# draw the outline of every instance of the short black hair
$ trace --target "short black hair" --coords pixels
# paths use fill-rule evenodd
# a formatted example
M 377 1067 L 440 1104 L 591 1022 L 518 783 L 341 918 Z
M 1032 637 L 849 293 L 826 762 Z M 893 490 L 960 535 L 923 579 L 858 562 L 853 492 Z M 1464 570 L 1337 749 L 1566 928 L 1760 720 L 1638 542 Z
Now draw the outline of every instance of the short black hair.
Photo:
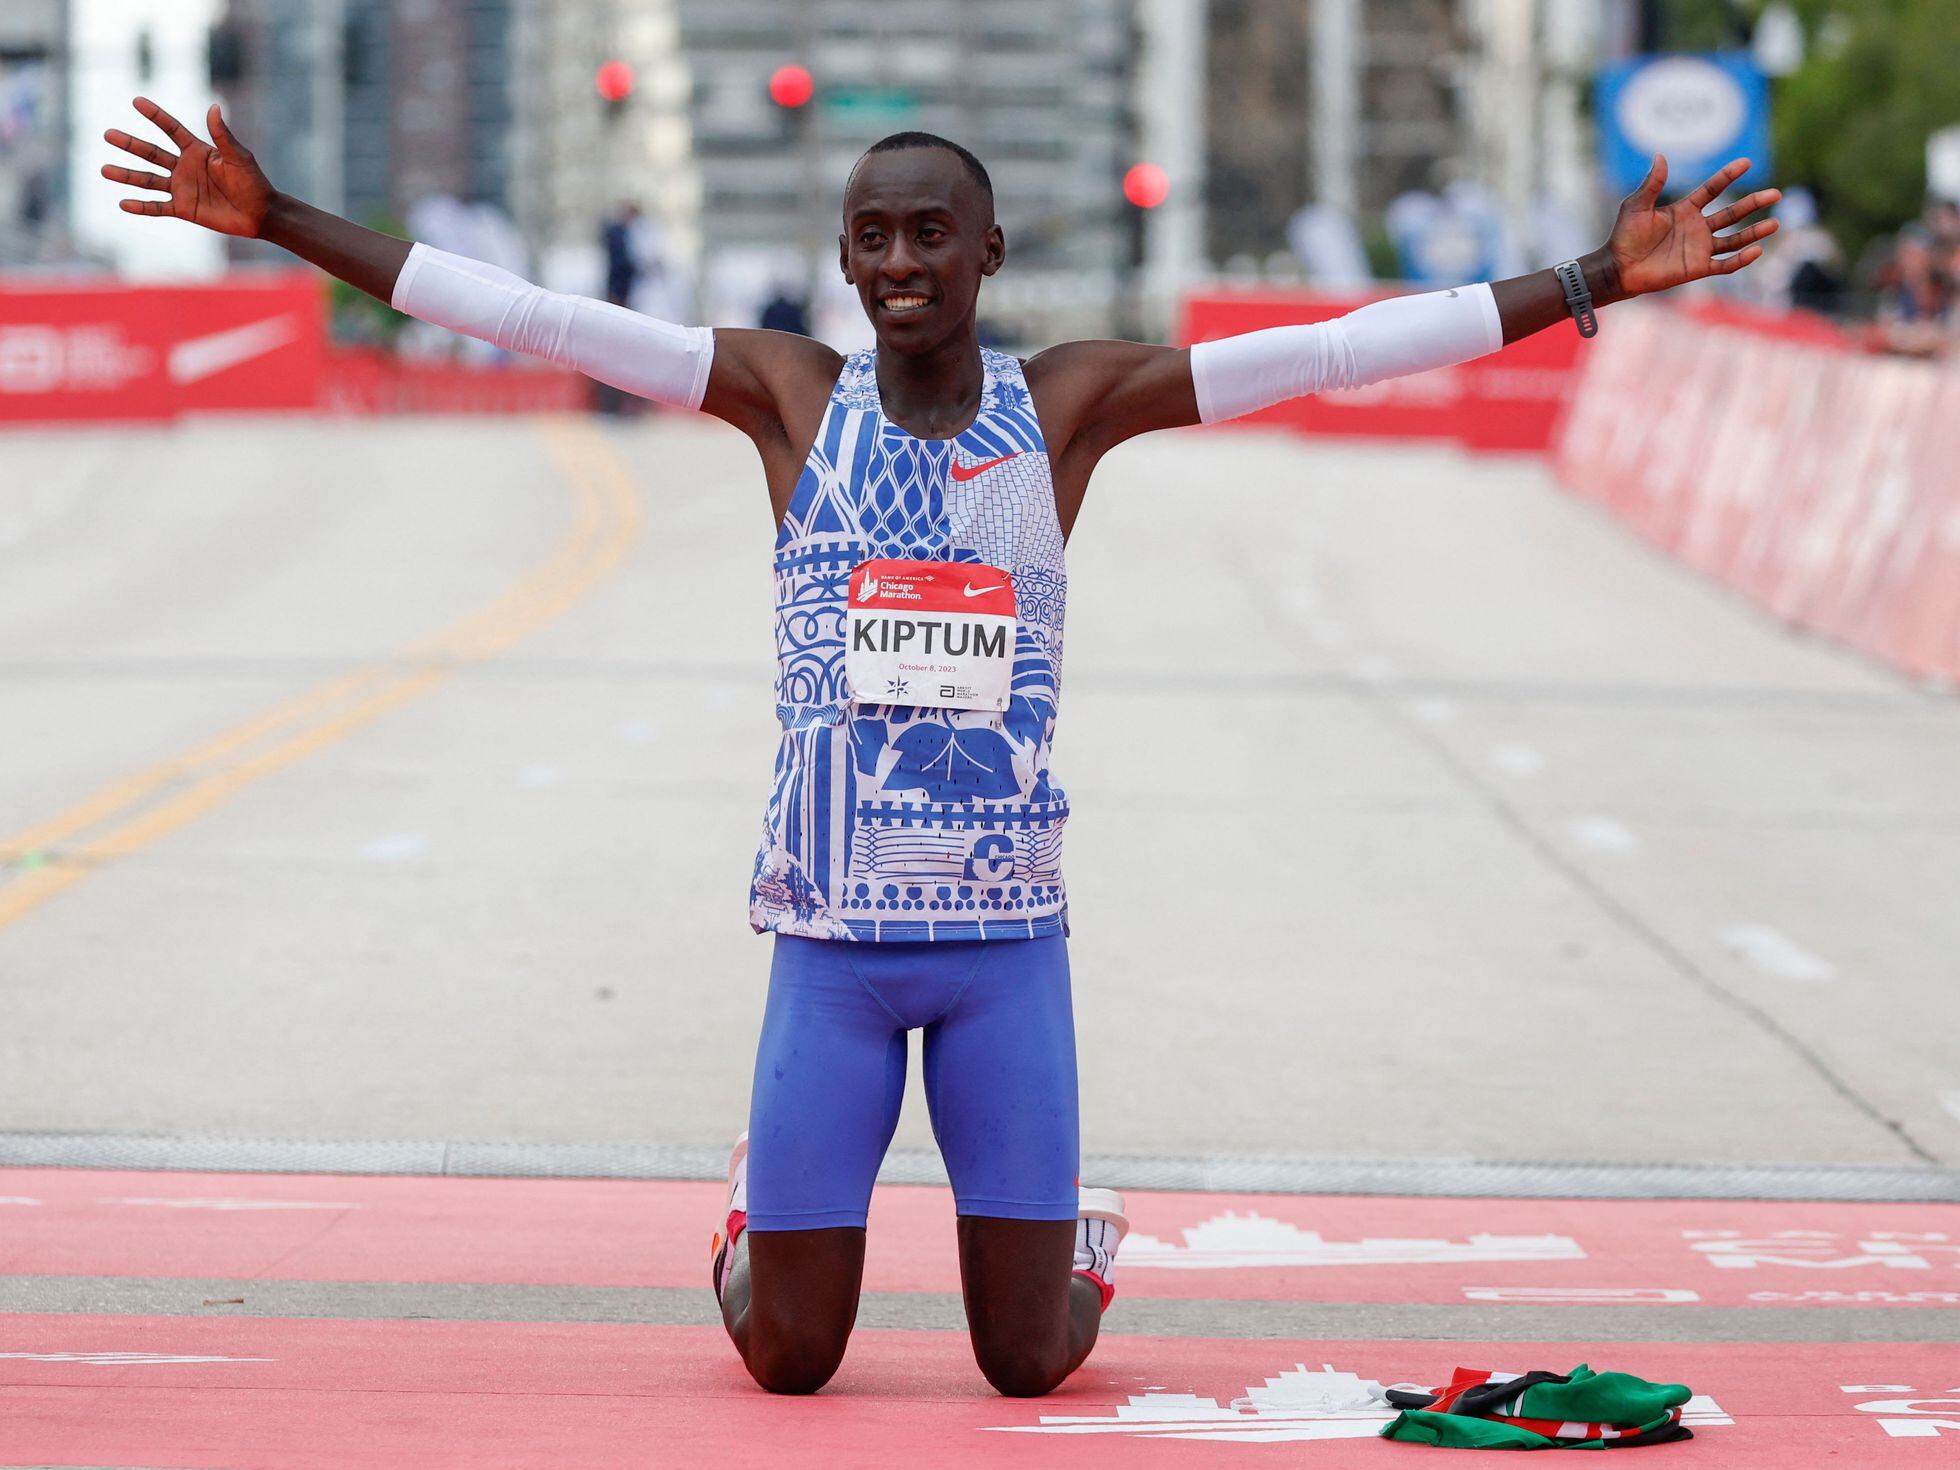
M 867 148 L 853 167 L 852 175 L 865 159 L 876 154 L 917 149 L 940 149 L 953 154 L 960 162 L 967 175 L 983 192 L 991 209 L 994 203 L 994 190 L 988 171 L 976 155 L 961 145 L 941 136 L 921 131 L 902 131 L 884 137 Z

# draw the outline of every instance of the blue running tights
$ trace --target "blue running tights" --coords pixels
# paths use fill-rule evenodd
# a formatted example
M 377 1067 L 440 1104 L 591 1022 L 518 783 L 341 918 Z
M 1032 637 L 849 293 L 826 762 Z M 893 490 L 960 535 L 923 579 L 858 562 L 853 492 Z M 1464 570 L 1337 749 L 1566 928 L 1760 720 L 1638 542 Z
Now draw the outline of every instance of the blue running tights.
M 1068 961 L 1063 936 L 993 941 L 850 942 L 777 935 L 755 1074 L 750 1119 L 748 1228 L 763 1231 L 865 1226 L 873 1182 L 898 1122 L 904 1088 L 908 1030 L 923 1027 L 924 1080 L 930 1115 L 961 1215 L 1034 1220 L 1074 1220 L 1078 1213 L 1078 1099 Z

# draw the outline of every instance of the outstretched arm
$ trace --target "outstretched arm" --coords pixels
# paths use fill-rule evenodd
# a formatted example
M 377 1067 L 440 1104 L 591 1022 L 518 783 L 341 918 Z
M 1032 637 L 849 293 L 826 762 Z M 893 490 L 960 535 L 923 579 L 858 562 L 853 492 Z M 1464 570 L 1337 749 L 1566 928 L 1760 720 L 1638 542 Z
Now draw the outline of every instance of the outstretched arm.
M 1267 329 L 1179 350 L 1113 342 L 1071 343 L 1039 355 L 1028 364 L 1051 440 L 1091 460 L 1126 438 L 1151 430 L 1227 419 L 1304 394 L 1350 388 L 1470 360 L 1553 325 L 1568 316 L 1563 286 L 1548 269 L 1506 281 L 1378 301 L 1330 322 Z M 1657 157 L 1645 182 L 1622 203 L 1609 242 L 1579 261 L 1597 306 L 1747 267 L 1762 255 L 1758 242 L 1777 230 L 1773 219 L 1730 229 L 1780 199 L 1778 190 L 1761 190 L 1710 216 L 1702 211 L 1750 167 L 1747 159 L 1735 160 L 1682 200 L 1663 209 L 1658 202 L 1667 177 L 1665 160 Z
M 206 116 L 212 140 L 208 144 L 156 103 L 137 97 L 134 107 L 168 137 L 176 152 L 114 128 L 104 133 L 107 142 L 166 173 L 108 165 L 101 172 L 112 181 L 169 196 L 122 199 L 120 208 L 133 214 L 181 219 L 225 234 L 267 240 L 408 314 L 518 352 L 544 357 L 646 398 L 712 413 L 747 431 L 762 449 L 775 490 L 786 418 L 798 424 L 809 416 L 813 394 L 818 413 L 840 361 L 827 346 L 784 334 L 680 327 L 589 298 L 549 292 L 501 269 L 371 230 L 276 190 L 214 104 Z

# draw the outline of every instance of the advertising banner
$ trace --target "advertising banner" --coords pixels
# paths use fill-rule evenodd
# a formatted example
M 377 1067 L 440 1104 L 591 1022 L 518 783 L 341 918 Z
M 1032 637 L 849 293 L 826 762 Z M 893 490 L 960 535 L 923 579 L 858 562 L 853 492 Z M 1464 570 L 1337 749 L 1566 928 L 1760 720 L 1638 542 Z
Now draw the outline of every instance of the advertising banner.
M 1777 616 L 1922 676 L 1960 680 L 1960 480 L 1952 469 L 1960 450 L 1960 373 L 1928 364 L 1871 357 L 1841 344 L 1827 330 L 1751 319 L 1733 311 L 1656 307 L 1618 308 L 1587 361 L 1554 454 L 1564 483 L 1688 565 L 1733 586 Z
M 216 410 L 312 409 L 318 401 L 325 348 L 324 288 L 314 275 L 282 273 L 231 279 L 211 285 L 141 286 L 110 282 L 0 283 L 0 422 L 96 420 L 166 420 L 183 413 Z

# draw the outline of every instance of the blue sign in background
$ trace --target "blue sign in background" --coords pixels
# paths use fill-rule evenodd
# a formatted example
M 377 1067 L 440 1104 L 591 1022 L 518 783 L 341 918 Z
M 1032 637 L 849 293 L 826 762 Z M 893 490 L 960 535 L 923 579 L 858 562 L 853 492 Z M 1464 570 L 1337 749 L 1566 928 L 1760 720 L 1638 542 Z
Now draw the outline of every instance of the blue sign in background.
M 1767 79 L 1747 53 L 1646 55 L 1600 70 L 1595 85 L 1595 112 L 1602 168 L 1610 187 L 1617 193 L 1631 192 L 1645 176 L 1657 151 L 1668 156 L 1670 195 L 1690 191 L 1732 158 L 1748 156 L 1753 166 L 1735 188 L 1760 187 L 1770 176 L 1770 100 Z

